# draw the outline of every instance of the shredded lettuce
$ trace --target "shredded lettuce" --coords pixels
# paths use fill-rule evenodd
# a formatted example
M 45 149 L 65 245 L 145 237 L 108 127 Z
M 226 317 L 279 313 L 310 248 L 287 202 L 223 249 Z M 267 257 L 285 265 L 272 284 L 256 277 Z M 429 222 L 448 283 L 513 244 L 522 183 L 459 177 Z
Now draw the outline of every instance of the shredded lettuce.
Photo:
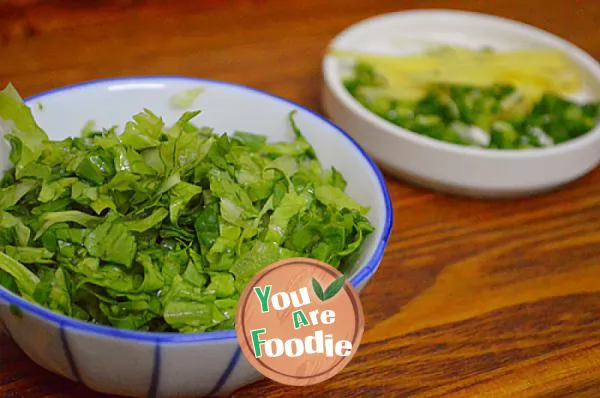
M 0 180 L 0 285 L 42 306 L 74 318 L 126 329 L 188 333 L 232 329 L 238 297 L 250 279 L 265 266 L 282 259 L 301 256 L 318 259 L 339 268 L 350 260 L 374 228 L 365 216 L 368 210 L 344 193 L 346 182 L 338 170 L 322 168 L 313 149 L 289 115 L 294 141 L 271 143 L 264 136 L 246 132 L 218 135 L 211 129 L 190 123 L 200 112 L 185 112 L 173 126 L 166 126 L 162 118 L 145 109 L 133 117 L 119 137 L 112 129 L 97 129 L 89 122 L 78 137 L 53 142 L 40 127 L 14 88 L 10 86 L 0 93 L 0 125 L 11 147 L 11 167 Z
M 190 89 L 177 94 L 171 97 L 170 101 L 172 106 L 176 108 L 183 109 L 187 109 L 191 107 L 198 96 L 205 91 L 205 87 L 195 87 L 197 88 Z

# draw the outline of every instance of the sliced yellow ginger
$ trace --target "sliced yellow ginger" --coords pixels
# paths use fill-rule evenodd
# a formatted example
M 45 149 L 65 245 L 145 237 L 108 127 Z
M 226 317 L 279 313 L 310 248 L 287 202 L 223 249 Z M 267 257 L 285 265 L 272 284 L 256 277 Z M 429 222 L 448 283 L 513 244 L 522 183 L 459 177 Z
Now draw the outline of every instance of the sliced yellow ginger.
M 487 86 L 500 83 L 513 85 L 527 96 L 534 98 L 548 91 L 563 95 L 576 94 L 582 87 L 582 82 L 576 66 L 559 51 L 551 49 L 533 49 L 510 51 L 477 51 L 452 47 L 446 47 L 421 54 L 403 56 L 332 50 L 332 56 L 351 59 L 369 64 L 388 82 L 388 90 L 403 98 L 414 97 L 428 85 L 435 83 L 457 84 L 477 86 Z

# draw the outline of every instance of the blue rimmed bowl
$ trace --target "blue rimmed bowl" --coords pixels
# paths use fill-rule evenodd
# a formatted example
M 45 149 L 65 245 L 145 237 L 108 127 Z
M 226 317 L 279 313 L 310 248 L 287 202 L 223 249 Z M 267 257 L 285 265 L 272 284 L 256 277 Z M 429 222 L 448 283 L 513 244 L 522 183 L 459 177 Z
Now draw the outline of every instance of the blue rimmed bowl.
M 381 173 L 369 156 L 345 132 L 313 112 L 287 100 L 250 88 L 222 82 L 180 77 L 137 77 L 95 81 L 57 89 L 27 99 L 37 121 L 53 139 L 62 139 L 77 134 L 88 120 L 94 120 L 97 127 L 121 126 L 144 107 L 162 116 L 168 124 L 173 123 L 183 111 L 172 107 L 170 98 L 187 90 L 202 87 L 205 91 L 194 101 L 193 108 L 203 110 L 196 123 L 213 127 L 219 132 L 246 131 L 264 134 L 272 140 L 293 139 L 287 119 L 289 112 L 297 110 L 296 121 L 325 167 L 334 166 L 343 173 L 348 182 L 347 192 L 361 203 L 372 208 L 368 216 L 376 229 L 366 242 L 361 255 L 348 271 L 354 288 L 362 289 L 374 274 L 380 262 L 390 233 L 393 216 L 388 190 Z M 158 397 L 224 395 L 261 378 L 241 354 L 234 330 L 196 334 L 154 333 L 127 331 L 71 319 L 31 303 L 0 287 L 0 326 L 33 361 L 48 370 L 81 383 L 96 391 L 117 395 Z M 1 148 L 0 165 L 8 168 L 8 148 Z

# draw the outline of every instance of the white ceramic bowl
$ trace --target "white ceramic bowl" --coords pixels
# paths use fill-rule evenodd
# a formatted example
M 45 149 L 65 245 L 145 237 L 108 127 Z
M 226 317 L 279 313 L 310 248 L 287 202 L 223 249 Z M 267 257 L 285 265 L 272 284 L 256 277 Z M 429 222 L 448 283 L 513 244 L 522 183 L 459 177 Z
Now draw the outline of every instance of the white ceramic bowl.
M 525 150 L 493 150 L 453 145 L 408 131 L 381 118 L 366 109 L 347 92 L 342 83 L 342 77 L 348 64 L 331 56 L 325 56 L 323 63 L 324 84 L 323 105 L 328 116 L 355 139 L 386 169 L 404 179 L 435 189 L 458 194 L 491 197 L 510 197 L 532 194 L 553 189 L 581 177 L 595 167 L 600 159 L 600 127 L 583 136 L 555 147 Z M 525 24 L 501 18 L 475 13 L 452 11 L 411 11 L 388 14 L 365 20 L 345 30 L 332 41 L 330 48 L 359 51 L 393 53 L 423 52 L 423 41 L 477 48 L 487 46 L 504 50 L 527 47 L 549 47 L 559 49 L 574 61 L 583 73 L 585 88 L 577 97 L 582 100 L 598 98 L 600 91 L 600 66 L 594 59 L 582 50 L 554 35 Z
M 54 140 L 78 134 L 86 121 L 95 119 L 97 128 L 121 125 L 145 107 L 164 117 L 168 124 L 173 123 L 183 111 L 170 108 L 169 99 L 173 95 L 200 85 L 207 90 L 194 102 L 194 109 L 204 110 L 195 123 L 213 127 L 220 132 L 231 132 L 237 129 L 266 135 L 272 140 L 288 140 L 293 138 L 287 118 L 290 111 L 297 110 L 296 121 L 313 147 L 325 167 L 333 165 L 347 177 L 349 194 L 372 209 L 369 216 L 377 231 L 369 238 L 359 259 L 349 272 L 353 286 L 360 290 L 374 274 L 382 257 L 392 224 L 392 210 L 389 195 L 382 175 L 373 162 L 356 143 L 341 130 L 314 113 L 286 100 L 246 87 L 213 81 L 175 77 L 145 77 L 96 81 L 58 89 L 38 95 L 28 100 L 38 122 Z M 48 370 L 84 384 L 94 390 L 117 395 L 157 397 L 223 395 L 261 378 L 240 353 L 240 349 L 233 330 L 198 334 L 153 333 L 128 331 L 88 323 L 65 317 L 26 301 L 0 287 L 0 322 L 24 352 L 35 362 Z M 0 157 L 7 158 L 7 151 L 1 151 Z M 11 311 L 11 306 L 19 307 L 19 311 Z M 44 107 L 34 106 L 40 101 Z

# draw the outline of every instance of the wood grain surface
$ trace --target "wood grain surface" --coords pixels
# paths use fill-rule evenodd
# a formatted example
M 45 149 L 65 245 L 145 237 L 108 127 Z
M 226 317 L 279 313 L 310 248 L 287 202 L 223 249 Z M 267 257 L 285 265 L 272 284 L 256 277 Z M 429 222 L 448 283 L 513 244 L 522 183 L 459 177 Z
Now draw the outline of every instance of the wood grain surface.
M 396 216 L 393 233 L 381 267 L 362 295 L 366 326 L 363 343 L 350 365 L 333 379 L 307 388 L 285 387 L 265 380 L 236 392 L 234 396 L 290 397 L 305 396 L 355 397 L 600 397 L 600 169 L 595 171 L 557 192 L 533 198 L 508 201 L 477 201 L 432 193 L 387 176 Z M 58 86 L 98 78 L 129 75 L 166 74 L 197 76 L 242 83 L 280 95 L 320 111 L 321 57 L 329 40 L 347 26 L 373 14 L 412 8 L 455 8 L 485 12 L 524 21 L 556 33 L 600 58 L 600 5 L 597 0 L 471 0 L 437 1 L 395 0 L 201 1 L 0 0 L 0 85 L 12 81 L 26 96 Z M 95 397 L 99 395 L 38 368 L 3 335 L 0 339 L 0 397 Z

